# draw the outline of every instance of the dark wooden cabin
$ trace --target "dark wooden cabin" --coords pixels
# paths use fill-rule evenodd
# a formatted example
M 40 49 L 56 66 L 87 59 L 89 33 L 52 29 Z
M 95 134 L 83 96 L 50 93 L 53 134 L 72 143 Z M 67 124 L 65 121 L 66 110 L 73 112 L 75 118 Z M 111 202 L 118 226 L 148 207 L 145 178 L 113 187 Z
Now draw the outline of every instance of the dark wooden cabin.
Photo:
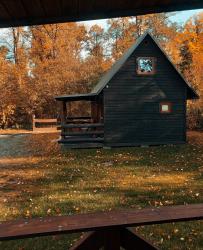
M 70 147 L 103 147 L 147 145 L 174 144 L 186 143 L 186 105 L 188 99 L 197 99 L 198 95 L 177 70 L 155 39 L 148 33 L 146 33 L 136 41 L 136 42 L 113 66 L 100 80 L 91 93 L 85 94 L 61 96 L 55 98 L 61 103 L 61 139 L 59 142 Z M 71 106 L 71 103 L 77 101 L 87 101 L 91 103 L 91 115 L 87 117 L 68 116 L 68 110 Z

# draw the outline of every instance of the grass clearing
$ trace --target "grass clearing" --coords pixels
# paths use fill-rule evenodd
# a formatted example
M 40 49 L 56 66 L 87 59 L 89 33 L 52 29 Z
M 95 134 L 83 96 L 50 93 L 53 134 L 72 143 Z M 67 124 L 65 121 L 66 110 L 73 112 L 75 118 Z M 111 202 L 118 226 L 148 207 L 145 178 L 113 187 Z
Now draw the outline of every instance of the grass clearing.
M 56 135 L 41 134 L 24 136 L 21 151 L 25 151 L 25 156 L 18 154 L 14 156 L 7 153 L 5 157 L 0 158 L 1 175 L 0 180 L 0 221 L 13 219 L 55 215 L 59 215 L 129 208 L 139 208 L 153 206 L 175 205 L 189 203 L 203 203 L 203 133 L 197 132 L 189 133 L 190 143 L 186 145 L 174 145 L 144 148 L 124 148 L 114 149 L 68 150 L 62 153 L 55 141 Z M 187 249 L 198 250 L 203 249 L 203 222 L 188 222 L 186 223 L 174 223 L 158 226 L 148 226 L 137 228 L 138 232 L 143 235 L 161 249 Z M 76 235 L 59 236 L 3 242 L 0 243 L 0 250 L 38 250 L 53 249 L 62 250 L 66 249 L 80 236 Z

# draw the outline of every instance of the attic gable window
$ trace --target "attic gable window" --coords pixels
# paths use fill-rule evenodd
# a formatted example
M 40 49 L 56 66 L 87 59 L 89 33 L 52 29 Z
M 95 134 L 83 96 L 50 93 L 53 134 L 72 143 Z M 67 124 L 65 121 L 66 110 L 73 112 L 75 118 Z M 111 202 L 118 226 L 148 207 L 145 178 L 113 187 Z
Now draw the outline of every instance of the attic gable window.
M 142 75 L 150 75 L 155 74 L 155 58 L 151 57 L 138 57 L 137 60 L 137 74 Z
M 160 105 L 160 113 L 165 114 L 170 114 L 172 111 L 172 104 L 169 102 L 161 102 Z

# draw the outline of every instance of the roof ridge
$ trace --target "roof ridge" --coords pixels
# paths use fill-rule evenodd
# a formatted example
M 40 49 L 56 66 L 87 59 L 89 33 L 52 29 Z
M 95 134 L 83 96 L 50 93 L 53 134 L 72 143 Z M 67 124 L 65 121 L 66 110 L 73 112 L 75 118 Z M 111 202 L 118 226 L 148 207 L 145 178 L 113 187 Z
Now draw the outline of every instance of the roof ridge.
M 139 45 L 149 33 L 147 30 L 143 35 L 138 38 L 129 49 L 125 52 L 124 53 L 120 59 L 114 63 L 112 67 L 103 75 L 97 84 L 93 89 L 91 92 L 91 93 L 95 93 L 99 94 L 112 78 L 115 74 L 122 66 L 127 60 L 129 57 Z

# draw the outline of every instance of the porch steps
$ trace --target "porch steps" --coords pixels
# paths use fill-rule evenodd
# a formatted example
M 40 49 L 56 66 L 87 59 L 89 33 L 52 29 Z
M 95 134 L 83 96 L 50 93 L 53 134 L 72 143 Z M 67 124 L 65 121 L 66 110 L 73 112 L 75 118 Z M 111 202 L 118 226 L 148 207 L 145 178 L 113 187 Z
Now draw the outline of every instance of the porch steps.
M 81 128 L 94 128 L 103 127 L 104 125 L 104 123 L 85 123 L 83 124 L 61 124 L 63 125 L 59 126 L 59 129 L 66 129 Z
M 104 140 L 104 138 L 99 138 L 101 137 L 95 138 L 91 138 L 87 137 L 89 138 L 82 137 L 78 138 L 79 137 L 75 138 L 71 137 L 70 138 L 62 139 L 58 141 L 59 143 L 66 144 L 74 143 L 89 142 L 103 142 Z
M 82 143 L 74 143 L 76 144 L 68 143 L 62 143 L 61 146 L 62 149 L 82 149 L 97 148 L 103 148 L 104 144 L 102 143 L 88 143 L 84 142 Z
M 104 131 L 82 131 L 78 132 L 63 132 L 62 131 L 61 136 L 84 136 L 93 135 L 91 136 L 96 135 L 104 135 Z

